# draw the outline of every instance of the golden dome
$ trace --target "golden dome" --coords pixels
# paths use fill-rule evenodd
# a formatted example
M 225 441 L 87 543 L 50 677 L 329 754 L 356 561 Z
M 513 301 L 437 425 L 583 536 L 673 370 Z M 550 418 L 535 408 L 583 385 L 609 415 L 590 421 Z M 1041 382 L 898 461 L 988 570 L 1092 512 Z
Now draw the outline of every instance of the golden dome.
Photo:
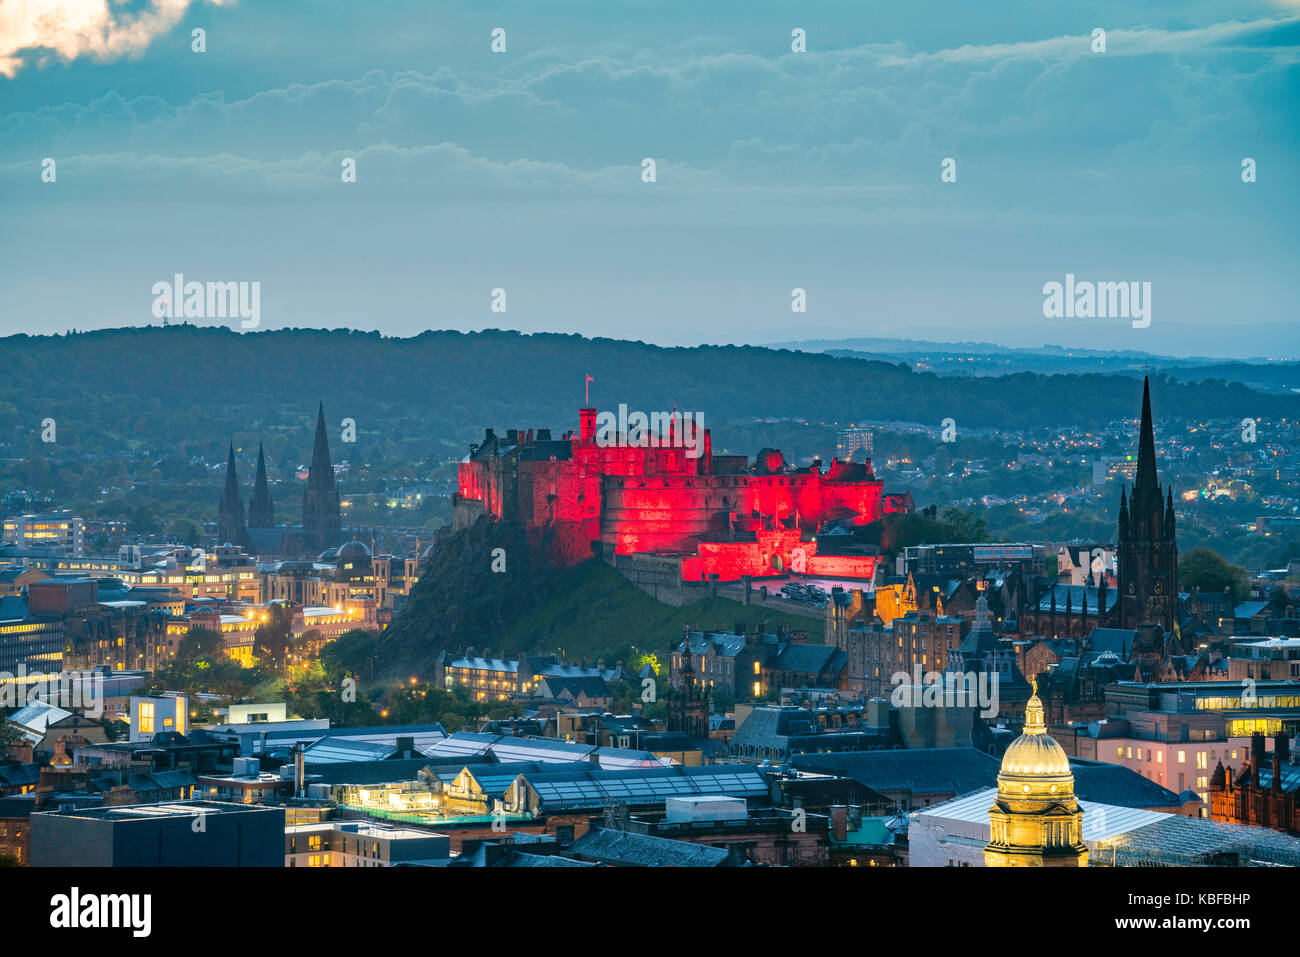
M 1067 755 L 1059 744 L 1046 733 L 1043 704 L 1037 695 L 1036 679 L 1033 682 L 1033 695 L 1027 704 L 1024 731 L 1007 749 L 1003 757 L 999 779 L 1011 778 L 1072 777 Z

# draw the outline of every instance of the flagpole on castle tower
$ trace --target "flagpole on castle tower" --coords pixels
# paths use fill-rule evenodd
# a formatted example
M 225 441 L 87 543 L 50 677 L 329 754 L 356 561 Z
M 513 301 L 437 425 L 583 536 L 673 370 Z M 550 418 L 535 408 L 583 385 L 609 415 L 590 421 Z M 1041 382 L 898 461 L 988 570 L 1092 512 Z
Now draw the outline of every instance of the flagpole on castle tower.
M 589 396 L 590 392 L 590 383 L 595 380 L 589 374 L 585 376 L 585 396 L 584 407 L 590 407 L 590 400 Z

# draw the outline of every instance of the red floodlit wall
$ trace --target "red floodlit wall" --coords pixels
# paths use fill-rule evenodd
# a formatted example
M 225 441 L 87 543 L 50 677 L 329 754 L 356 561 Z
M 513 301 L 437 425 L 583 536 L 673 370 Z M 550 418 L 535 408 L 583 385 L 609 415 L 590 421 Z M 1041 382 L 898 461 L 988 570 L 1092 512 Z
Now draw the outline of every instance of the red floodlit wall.
M 747 575 L 755 577 L 774 576 L 788 573 L 871 580 L 875 574 L 879 558 L 872 556 L 817 555 L 817 541 L 803 541 L 797 529 L 759 531 L 754 542 L 730 542 L 704 541 L 699 544 L 696 554 L 682 559 L 682 581 L 707 581 L 716 573 L 719 581 L 736 581 Z
M 815 555 L 807 557 L 806 574 L 814 576 L 837 577 L 869 580 L 874 578 L 878 560 L 876 556 L 864 556 Z
M 730 542 L 708 541 L 700 543 L 696 554 L 682 559 L 681 574 L 682 581 L 709 581 L 711 575 L 716 574 L 719 581 L 736 581 L 747 575 L 757 577 L 781 575 L 803 563 L 810 549 L 815 552 L 816 542 L 801 542 L 801 535 L 797 528 L 759 531 L 754 542 Z
M 578 434 L 569 436 L 571 458 L 551 461 L 492 455 L 461 462 L 458 471 L 459 499 L 482 504 L 484 512 L 499 520 L 518 520 L 530 529 L 572 527 L 563 552 L 586 558 L 596 537 L 622 554 L 657 551 L 697 553 L 698 562 L 683 567 L 683 576 L 700 580 L 715 571 L 724 580 L 778 573 L 776 567 L 788 568 L 801 535 L 814 533 L 826 520 L 848 519 L 861 526 L 879 520 L 885 512 L 910 508 L 910 496 L 891 496 L 886 503 L 882 485 L 865 464 L 832 462 L 830 469 L 767 473 L 735 472 L 736 456 L 714 459 L 707 431 L 703 455 L 690 459 L 685 449 L 595 445 L 595 410 L 583 409 Z M 777 548 L 722 541 L 736 532 L 764 535 L 772 530 L 794 535 L 794 544 Z M 765 450 L 762 465 L 768 471 L 785 467 L 780 451 Z M 520 432 L 525 450 L 532 444 L 532 430 Z M 869 578 L 858 571 L 817 572 Z M 730 545 L 723 551 L 707 551 L 703 544 Z M 805 543 L 805 557 L 815 555 L 815 544 Z

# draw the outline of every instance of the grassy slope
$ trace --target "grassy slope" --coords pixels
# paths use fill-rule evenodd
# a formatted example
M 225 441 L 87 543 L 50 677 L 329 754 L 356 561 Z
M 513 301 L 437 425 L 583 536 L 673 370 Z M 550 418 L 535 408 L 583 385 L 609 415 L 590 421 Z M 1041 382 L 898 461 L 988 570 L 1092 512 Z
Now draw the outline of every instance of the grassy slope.
M 819 621 L 721 598 L 707 598 L 679 609 L 659 602 L 626 581 L 615 569 L 593 560 L 566 572 L 563 587 L 555 589 L 553 596 L 509 627 L 494 651 L 513 653 L 520 649 L 543 653 L 562 650 L 571 662 L 586 658 L 589 663 L 628 643 L 643 653 L 656 652 L 661 657 L 679 637 L 686 623 L 699 628 L 733 627 L 736 622 L 760 623 L 766 621 L 772 630 L 781 625 L 808 632 L 810 641 L 822 641 L 823 633 Z

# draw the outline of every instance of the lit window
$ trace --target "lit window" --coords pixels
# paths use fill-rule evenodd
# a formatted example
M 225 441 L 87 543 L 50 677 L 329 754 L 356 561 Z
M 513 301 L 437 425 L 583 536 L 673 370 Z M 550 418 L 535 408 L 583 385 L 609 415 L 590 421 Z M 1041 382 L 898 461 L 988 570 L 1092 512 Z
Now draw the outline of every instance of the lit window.
M 154 733 L 155 705 L 150 702 L 141 702 L 139 706 L 138 719 L 138 729 L 140 733 L 146 734 L 150 734 Z
M 1186 753 L 1182 750 L 1177 751 L 1177 759 L 1179 764 L 1186 764 Z

